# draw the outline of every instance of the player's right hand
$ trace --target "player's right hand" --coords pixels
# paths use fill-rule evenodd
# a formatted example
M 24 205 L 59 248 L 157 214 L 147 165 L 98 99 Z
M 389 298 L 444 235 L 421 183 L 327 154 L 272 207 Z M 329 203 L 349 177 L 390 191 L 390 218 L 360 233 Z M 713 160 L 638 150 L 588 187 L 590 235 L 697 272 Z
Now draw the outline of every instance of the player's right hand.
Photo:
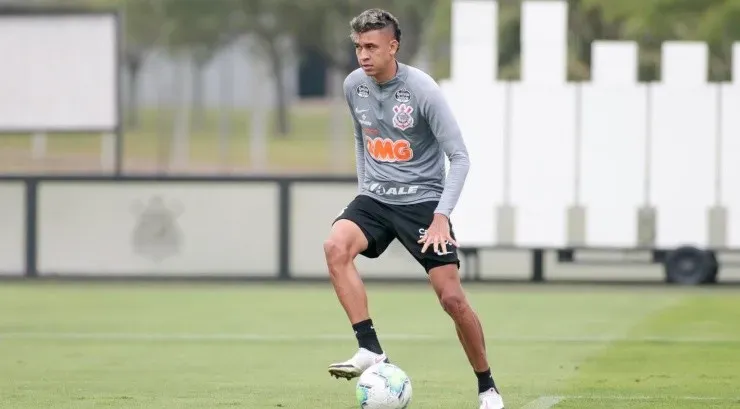
M 421 251 L 423 255 L 431 244 L 436 254 L 447 254 L 447 244 L 458 246 L 457 242 L 451 237 L 449 222 L 449 219 L 444 215 L 435 213 L 433 220 L 431 224 L 423 236 L 419 239 L 418 243 L 423 245 Z

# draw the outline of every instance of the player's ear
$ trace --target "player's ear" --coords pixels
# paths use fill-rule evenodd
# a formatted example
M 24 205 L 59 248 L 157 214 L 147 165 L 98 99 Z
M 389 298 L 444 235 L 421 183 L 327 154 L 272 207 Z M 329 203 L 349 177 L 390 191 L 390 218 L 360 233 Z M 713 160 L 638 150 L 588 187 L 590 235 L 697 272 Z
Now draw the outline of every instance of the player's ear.
M 391 55 L 395 56 L 397 53 L 399 49 L 399 43 L 397 40 L 393 39 L 390 44 L 390 51 Z

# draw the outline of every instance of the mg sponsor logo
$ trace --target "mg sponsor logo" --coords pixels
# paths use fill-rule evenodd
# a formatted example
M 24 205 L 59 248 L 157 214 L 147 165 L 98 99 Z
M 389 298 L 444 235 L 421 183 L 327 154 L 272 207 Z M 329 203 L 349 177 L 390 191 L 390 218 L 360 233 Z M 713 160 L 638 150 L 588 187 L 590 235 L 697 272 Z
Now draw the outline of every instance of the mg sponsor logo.
M 413 151 L 411 148 L 410 142 L 406 140 L 399 140 L 395 141 L 388 138 L 367 138 L 366 146 L 367 150 L 371 157 L 380 162 L 407 162 L 413 158 Z

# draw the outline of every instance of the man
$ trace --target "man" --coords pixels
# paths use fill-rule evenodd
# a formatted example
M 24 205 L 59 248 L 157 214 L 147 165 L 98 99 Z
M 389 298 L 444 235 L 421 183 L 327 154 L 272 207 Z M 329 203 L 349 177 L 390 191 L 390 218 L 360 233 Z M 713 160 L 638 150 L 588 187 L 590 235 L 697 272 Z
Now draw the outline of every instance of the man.
M 480 409 L 503 409 L 503 401 L 495 385 L 486 356 L 483 330 L 461 287 L 455 239 L 449 217 L 460 196 L 469 168 L 468 154 L 457 123 L 438 86 L 432 78 L 416 68 L 396 62 L 402 33 L 397 19 L 386 10 L 370 9 L 355 17 L 350 24 L 360 67 L 349 75 L 344 82 L 344 91 L 355 126 L 356 153 L 359 194 L 336 219 L 324 247 L 329 272 L 336 293 L 354 329 L 360 349 L 350 360 L 329 365 L 329 373 L 338 378 L 353 379 L 374 364 L 388 360 L 380 344 L 368 311 L 367 298 L 363 283 L 354 265 L 354 259 L 359 253 L 371 259 L 379 257 L 394 239 L 398 239 L 413 257 L 423 266 L 444 309 L 454 321 L 459 339 L 478 380 Z M 450 161 L 449 177 L 445 178 L 445 153 Z

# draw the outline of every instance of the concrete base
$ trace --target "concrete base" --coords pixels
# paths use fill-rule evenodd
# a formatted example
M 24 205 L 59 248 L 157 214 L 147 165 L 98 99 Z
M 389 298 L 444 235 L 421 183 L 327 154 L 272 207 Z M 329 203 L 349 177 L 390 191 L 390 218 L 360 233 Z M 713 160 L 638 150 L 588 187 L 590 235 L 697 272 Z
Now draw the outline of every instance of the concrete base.
M 708 242 L 710 247 L 727 247 L 727 231 L 728 213 L 726 208 L 721 206 L 716 206 L 709 209 L 708 214 Z
M 504 205 L 497 208 L 497 218 L 498 222 L 497 227 L 497 239 L 499 244 L 504 245 L 511 245 L 515 244 L 516 234 L 515 236 L 516 209 L 512 206 Z
M 586 211 L 585 207 L 579 206 L 573 206 L 568 209 L 567 216 L 567 242 L 569 246 L 582 246 L 586 245 Z
M 656 243 L 657 225 L 657 213 L 655 207 L 642 207 L 638 209 L 637 222 L 637 234 L 636 243 L 638 247 L 654 247 Z

